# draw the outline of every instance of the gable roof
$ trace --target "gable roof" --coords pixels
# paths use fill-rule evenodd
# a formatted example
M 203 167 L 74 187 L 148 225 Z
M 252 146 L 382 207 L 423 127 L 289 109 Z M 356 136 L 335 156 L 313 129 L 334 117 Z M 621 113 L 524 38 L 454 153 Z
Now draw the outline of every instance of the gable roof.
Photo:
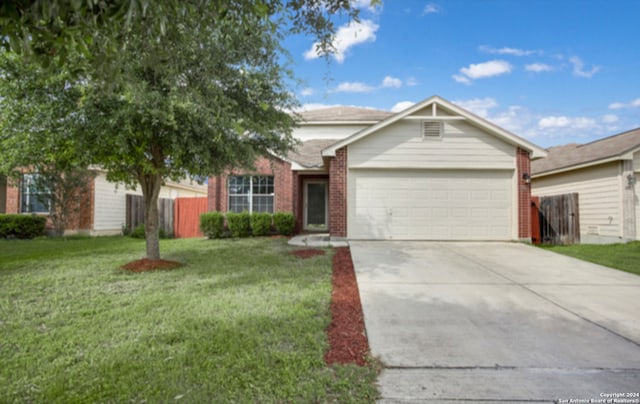
M 305 168 L 320 168 L 324 166 L 322 155 L 322 150 L 328 147 L 337 141 L 336 139 L 314 139 L 305 141 L 300 144 L 292 151 L 288 153 L 287 160 L 294 162 Z
M 390 112 L 373 109 L 343 106 L 332 107 L 305 111 L 298 114 L 301 119 L 300 124 L 321 123 L 345 123 L 349 122 L 358 123 L 375 123 L 394 114 Z
M 547 149 L 547 158 L 532 162 L 532 175 L 548 175 L 554 173 L 608 162 L 623 159 L 631 159 L 634 152 L 640 150 L 640 128 L 636 128 L 622 133 L 581 145 L 577 144 L 570 144 L 554 147 Z
M 463 119 L 480 128 L 509 143 L 519 147 L 531 153 L 531 158 L 534 159 L 544 157 L 546 154 L 543 149 L 528 141 L 462 108 L 438 96 L 433 96 L 429 98 L 393 115 L 340 141 L 323 150 L 322 156 L 335 156 L 335 152 L 339 149 L 382 129 L 419 111 L 431 105 L 435 106 L 433 116 L 425 116 L 425 119 L 441 120 L 456 119 Z M 440 106 L 444 109 L 454 114 L 454 116 L 449 116 L 435 115 L 436 106 Z

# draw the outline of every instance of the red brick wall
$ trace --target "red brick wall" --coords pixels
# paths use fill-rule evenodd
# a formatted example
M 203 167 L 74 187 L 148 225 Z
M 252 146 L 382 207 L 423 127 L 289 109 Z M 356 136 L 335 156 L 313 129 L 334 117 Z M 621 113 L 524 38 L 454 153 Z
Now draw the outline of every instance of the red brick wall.
M 19 213 L 20 206 L 20 199 L 19 184 L 17 184 L 17 181 L 11 179 L 7 179 L 6 200 L 6 214 L 14 214 Z
M 294 177 L 290 164 L 279 159 L 271 160 L 264 158 L 260 158 L 255 165 L 255 170 L 234 170 L 228 173 L 209 178 L 208 187 L 208 207 L 209 211 L 217 211 L 226 212 L 228 208 L 228 200 L 227 175 L 274 175 L 274 180 L 275 204 L 274 208 L 276 212 L 294 212 Z
M 347 237 L 347 161 L 348 155 L 347 146 L 336 151 L 336 156 L 331 158 L 329 168 L 329 177 L 330 181 L 329 186 L 329 227 L 331 236 L 338 237 Z
M 93 228 L 94 216 L 94 197 L 95 181 L 91 180 L 87 190 L 83 192 L 78 191 L 78 198 L 83 199 L 79 201 L 79 212 L 71 212 L 66 221 L 66 230 L 90 230 Z M 6 203 L 6 213 L 20 213 L 20 190 L 18 181 L 9 179 L 7 182 Z M 47 228 L 52 228 L 50 220 L 47 223 Z
M 516 157 L 518 189 L 518 237 L 522 239 L 531 239 L 531 184 L 524 181 L 523 176 L 524 174 L 531 175 L 530 157 L 528 152 L 522 149 L 518 148 Z

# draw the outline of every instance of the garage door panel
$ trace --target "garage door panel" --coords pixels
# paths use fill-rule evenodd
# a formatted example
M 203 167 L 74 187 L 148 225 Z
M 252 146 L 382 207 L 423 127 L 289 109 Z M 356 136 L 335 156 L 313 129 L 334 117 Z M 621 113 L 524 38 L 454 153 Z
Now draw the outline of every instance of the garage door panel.
M 511 191 L 512 171 L 428 170 L 409 171 L 351 170 L 349 178 L 349 192 L 352 197 L 348 206 L 349 212 L 348 227 L 349 237 L 357 239 L 492 240 L 511 240 Z

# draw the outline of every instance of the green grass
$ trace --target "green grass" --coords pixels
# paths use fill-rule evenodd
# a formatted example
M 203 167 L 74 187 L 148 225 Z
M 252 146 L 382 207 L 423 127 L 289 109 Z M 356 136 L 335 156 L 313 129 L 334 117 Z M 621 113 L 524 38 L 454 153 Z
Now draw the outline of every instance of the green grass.
M 546 249 L 559 253 L 624 271 L 640 275 L 640 241 L 630 242 L 631 243 L 621 244 L 595 245 L 587 244 L 580 244 L 564 246 L 545 246 Z
M 330 254 L 303 260 L 290 256 L 286 240 L 269 238 L 213 241 L 198 239 L 165 240 L 160 243 L 163 258 L 187 263 L 181 269 L 133 274 L 119 269 L 120 265 L 142 257 L 145 241 L 119 237 L 65 240 L 0 241 L 0 396 L 3 402 L 249 402 L 371 402 L 376 398 L 375 369 L 350 366 L 327 366 L 322 358 L 328 346 L 325 331 L 330 320 L 331 266 Z

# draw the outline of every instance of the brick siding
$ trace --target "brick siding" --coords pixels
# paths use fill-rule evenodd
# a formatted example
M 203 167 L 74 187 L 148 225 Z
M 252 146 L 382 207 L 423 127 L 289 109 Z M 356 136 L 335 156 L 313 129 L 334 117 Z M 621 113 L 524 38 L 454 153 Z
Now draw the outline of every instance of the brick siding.
M 531 175 L 530 153 L 522 149 L 518 148 L 517 151 L 517 158 L 516 162 L 517 166 L 518 198 L 518 237 L 521 239 L 531 239 L 531 184 L 524 181 L 523 176 L 525 174 Z
M 264 158 L 260 158 L 255 165 L 255 170 L 233 170 L 228 173 L 223 174 L 209 178 L 208 187 L 208 210 L 224 212 L 228 211 L 228 196 L 227 179 L 228 175 L 274 175 L 274 191 L 275 195 L 274 208 L 275 212 L 290 212 L 294 213 L 294 176 L 289 163 L 278 159 L 271 160 Z
M 331 158 L 329 168 L 329 177 L 330 181 L 329 186 L 329 227 L 331 236 L 338 237 L 347 237 L 347 161 L 348 155 L 347 146 L 336 151 L 336 156 Z

